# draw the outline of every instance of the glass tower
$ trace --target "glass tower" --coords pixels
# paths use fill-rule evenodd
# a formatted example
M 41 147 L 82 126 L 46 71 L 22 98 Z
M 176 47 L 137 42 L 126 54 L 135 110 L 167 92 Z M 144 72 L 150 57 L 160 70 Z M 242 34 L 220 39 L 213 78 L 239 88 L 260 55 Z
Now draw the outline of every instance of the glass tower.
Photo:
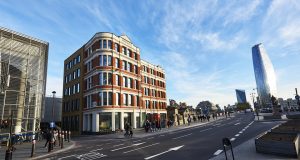
M 239 103 L 246 103 L 247 102 L 246 97 L 245 90 L 236 89 L 236 95 L 238 104 Z
M 252 55 L 254 71 L 256 82 L 258 95 L 260 104 L 265 107 L 270 106 L 271 102 L 270 96 L 275 96 L 275 98 L 277 93 L 276 84 L 276 79 L 274 69 L 272 64 L 262 44 L 261 43 L 252 47 Z

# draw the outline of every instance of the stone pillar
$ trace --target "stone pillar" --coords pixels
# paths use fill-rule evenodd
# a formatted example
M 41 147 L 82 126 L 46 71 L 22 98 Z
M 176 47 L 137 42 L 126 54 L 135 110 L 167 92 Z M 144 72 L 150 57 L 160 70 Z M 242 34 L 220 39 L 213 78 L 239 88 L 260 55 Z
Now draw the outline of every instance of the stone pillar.
M 90 124 L 91 123 L 90 118 L 90 114 L 87 114 L 87 131 L 91 132 L 89 131 L 91 131 Z
M 143 123 L 144 121 L 143 116 L 143 112 L 141 110 L 139 114 L 140 116 L 140 122 L 139 122 L 141 127 L 143 127 Z
M 123 130 L 124 130 L 124 112 L 120 112 L 120 129 Z
M 17 133 L 21 132 L 22 124 L 23 115 L 24 107 L 25 92 L 26 88 L 26 75 L 25 71 L 21 71 L 20 82 L 20 87 L 18 96 L 18 100 L 17 104 L 18 104 L 16 116 L 16 124 L 14 128 L 14 132 Z M 27 128 L 27 125 L 26 126 Z
M 87 128 L 86 123 L 87 121 L 86 116 L 87 115 L 83 114 L 83 122 L 82 131 L 86 131 L 86 126 Z
M 112 111 L 111 119 L 112 123 L 112 131 L 115 131 L 116 130 L 115 125 L 115 113 L 116 112 Z
M 134 129 L 137 128 L 136 121 L 136 114 L 135 110 L 132 114 L 133 119 L 132 123 L 133 122 L 132 126 Z
M 92 131 L 95 132 L 99 132 L 99 113 L 93 113 L 92 116 L 93 117 L 92 120 Z

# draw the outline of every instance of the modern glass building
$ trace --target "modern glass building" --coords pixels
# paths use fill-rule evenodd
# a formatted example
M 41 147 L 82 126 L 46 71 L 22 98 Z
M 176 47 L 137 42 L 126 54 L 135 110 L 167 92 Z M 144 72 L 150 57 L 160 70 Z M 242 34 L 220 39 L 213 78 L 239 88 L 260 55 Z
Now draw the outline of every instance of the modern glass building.
M 13 132 L 17 133 L 21 132 L 34 131 L 39 128 L 41 111 L 44 100 L 46 81 L 48 50 L 49 43 L 5 28 L 0 27 L 0 104 L 1 126 L 6 126 L 10 121 L 11 114 L 13 121 L 12 125 L 13 127 Z M 9 128 L 1 128 L 0 132 L 5 133 L 9 132 Z
M 271 103 L 271 96 L 275 96 L 275 98 L 277 93 L 276 84 L 276 78 L 273 66 L 262 44 L 261 43 L 252 47 L 252 55 L 254 71 L 256 82 L 258 95 L 259 99 L 259 103 L 264 107 L 265 106 L 266 107 L 270 105 Z
M 246 97 L 245 90 L 236 89 L 235 91 L 236 91 L 237 102 L 240 103 L 246 103 L 247 102 Z

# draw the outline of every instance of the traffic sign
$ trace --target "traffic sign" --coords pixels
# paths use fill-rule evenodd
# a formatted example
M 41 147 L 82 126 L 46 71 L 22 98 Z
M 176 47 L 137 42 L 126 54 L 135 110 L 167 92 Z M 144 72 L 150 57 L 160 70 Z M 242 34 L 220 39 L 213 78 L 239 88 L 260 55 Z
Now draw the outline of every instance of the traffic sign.
M 50 122 L 50 128 L 54 128 L 55 127 L 55 123 L 54 122 Z

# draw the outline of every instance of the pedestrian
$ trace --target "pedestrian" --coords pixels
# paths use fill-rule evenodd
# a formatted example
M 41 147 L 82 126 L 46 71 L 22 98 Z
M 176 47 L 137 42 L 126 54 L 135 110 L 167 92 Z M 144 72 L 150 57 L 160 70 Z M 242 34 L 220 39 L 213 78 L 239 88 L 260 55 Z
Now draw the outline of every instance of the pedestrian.
M 133 136 L 133 130 L 132 126 L 129 126 L 130 137 L 132 138 Z
M 207 119 L 209 123 L 210 120 L 210 115 L 207 115 Z
M 125 132 L 124 136 L 128 136 L 129 134 L 129 127 L 130 127 L 128 122 L 126 122 L 125 125 Z
M 46 131 L 46 137 L 45 135 L 46 141 L 46 142 L 44 146 L 46 148 L 48 143 L 50 143 L 51 139 L 51 134 L 49 130 Z

